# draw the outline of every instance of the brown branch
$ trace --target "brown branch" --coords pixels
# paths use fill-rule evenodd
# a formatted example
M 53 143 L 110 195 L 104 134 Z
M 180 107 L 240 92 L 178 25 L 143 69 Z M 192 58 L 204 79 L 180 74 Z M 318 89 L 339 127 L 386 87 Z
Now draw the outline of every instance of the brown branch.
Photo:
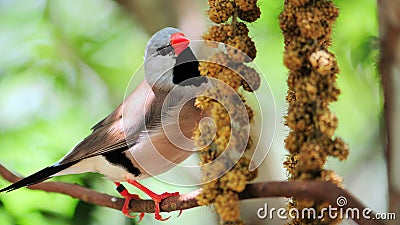
M 313 199 L 326 201 L 336 208 L 336 201 L 339 196 L 344 196 L 347 200 L 347 204 L 342 208 L 345 210 L 349 208 L 357 208 L 361 212 L 366 207 L 348 192 L 331 183 L 318 181 L 312 181 L 308 182 L 302 181 L 275 181 L 271 182 L 248 184 L 246 188 L 240 195 L 241 200 L 257 198 L 272 197 L 294 197 L 298 199 Z M 27 187 L 34 190 L 42 190 L 48 192 L 62 193 L 89 203 L 111 208 L 121 210 L 124 203 L 124 199 L 97 192 L 79 185 L 61 182 L 45 182 Z M 199 206 L 195 198 L 202 191 L 200 189 L 178 196 L 170 197 L 164 200 L 161 204 L 162 211 L 167 212 L 192 208 Z M 154 204 L 152 200 L 132 200 L 130 203 L 130 210 L 133 212 L 139 212 L 154 213 Z M 0 175 L 8 181 L 15 182 L 21 179 L 6 168 L 0 164 Z M 379 220 L 368 220 L 360 216 L 360 218 L 351 218 L 361 225 L 384 224 Z M 371 218 L 375 215 L 371 213 Z
M 397 50 L 400 45 L 400 28 L 399 24 L 400 14 L 400 1 L 378 0 L 378 8 L 380 35 L 380 61 L 379 66 L 381 74 L 382 85 L 384 96 L 384 110 L 386 130 L 386 136 L 384 140 L 387 143 L 386 148 L 386 157 L 388 177 L 389 205 L 389 210 L 399 215 L 400 213 L 400 176 L 398 172 L 400 167 L 398 161 L 400 154 L 400 143 L 398 140 L 398 136 L 400 131 L 398 111 L 400 110 L 399 97 L 399 91 L 400 85 L 399 78 L 400 74 L 399 70 L 400 66 L 400 52 Z M 397 222 L 392 221 L 392 225 Z

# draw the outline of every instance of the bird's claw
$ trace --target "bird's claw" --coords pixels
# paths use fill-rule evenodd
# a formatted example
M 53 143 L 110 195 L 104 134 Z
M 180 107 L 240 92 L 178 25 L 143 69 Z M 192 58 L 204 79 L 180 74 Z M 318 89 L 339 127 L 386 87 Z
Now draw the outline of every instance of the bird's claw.
M 135 218 L 138 216 L 136 215 L 132 215 L 129 211 L 129 205 L 131 200 L 133 199 L 137 199 L 137 200 L 141 199 L 138 195 L 129 193 L 125 187 L 121 184 L 118 182 L 114 182 L 117 186 L 117 191 L 126 199 L 122 208 L 122 212 L 126 217 L 131 218 Z M 139 220 L 138 222 L 139 224 L 142 220 L 144 216 L 144 212 L 141 212 L 139 216 Z
M 125 202 L 122 209 L 123 214 L 127 217 L 132 219 L 137 217 L 137 215 L 134 215 L 129 212 L 129 208 L 130 200 L 133 199 L 141 199 L 136 195 L 132 194 L 131 193 L 129 197 L 125 197 Z M 139 214 L 139 218 L 138 223 L 140 223 L 145 215 L 144 212 L 142 212 Z
M 155 212 L 154 210 L 156 220 L 164 221 L 169 219 L 171 217 L 166 218 L 162 218 L 161 213 L 160 215 L 161 209 L 160 203 L 166 198 L 179 195 L 179 192 L 175 192 L 171 193 L 166 192 L 162 194 L 157 194 L 152 191 L 141 184 L 135 180 L 134 180 L 127 178 L 126 181 L 144 192 L 145 193 L 154 201 L 155 205 Z M 120 183 L 116 182 L 117 185 Z M 181 214 L 180 212 L 179 216 Z
M 155 218 L 156 220 L 165 221 L 171 218 L 170 217 L 170 216 L 166 218 L 162 218 L 161 213 L 160 215 L 161 209 L 160 210 L 161 206 L 160 208 L 161 201 L 162 201 L 166 198 L 174 196 L 178 196 L 179 194 L 179 192 L 170 193 L 166 192 L 165 193 L 158 195 L 150 196 L 152 197 L 154 202 L 155 202 Z M 179 216 L 181 213 L 178 215 Z
M 133 219 L 137 217 L 137 215 L 130 214 L 129 210 L 125 210 L 123 207 L 122 212 L 124 215 L 125 216 L 129 218 Z
M 156 214 L 155 217 L 155 219 L 161 221 L 165 221 L 169 220 L 171 216 L 170 216 L 166 218 L 161 218 L 163 217 L 159 214 Z
M 184 210 L 180 210 L 178 216 L 177 214 L 177 218 L 181 216 L 183 211 Z
M 123 206 L 122 211 L 125 216 L 129 218 L 136 218 L 137 216 L 138 215 L 133 215 L 129 212 L 129 208 L 130 200 L 133 199 L 140 199 L 140 197 L 138 195 L 134 194 L 127 193 L 129 194 L 122 197 L 125 197 L 125 202 Z M 144 212 L 141 212 L 139 216 L 139 220 L 138 223 L 141 222 L 144 216 Z
M 138 224 L 143 220 L 145 213 L 143 212 L 141 212 L 139 216 L 139 219 L 137 223 Z

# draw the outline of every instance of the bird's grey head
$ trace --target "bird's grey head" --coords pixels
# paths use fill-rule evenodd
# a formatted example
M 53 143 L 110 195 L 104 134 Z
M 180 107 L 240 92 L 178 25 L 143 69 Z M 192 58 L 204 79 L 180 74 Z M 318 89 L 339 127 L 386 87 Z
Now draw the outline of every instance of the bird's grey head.
M 152 36 L 148 43 L 146 47 L 144 58 L 145 74 L 145 78 L 147 82 L 155 90 L 170 90 L 174 87 L 173 78 L 173 69 L 176 62 L 176 59 L 179 54 L 188 47 L 189 41 L 180 30 L 172 27 L 168 27 L 159 31 Z

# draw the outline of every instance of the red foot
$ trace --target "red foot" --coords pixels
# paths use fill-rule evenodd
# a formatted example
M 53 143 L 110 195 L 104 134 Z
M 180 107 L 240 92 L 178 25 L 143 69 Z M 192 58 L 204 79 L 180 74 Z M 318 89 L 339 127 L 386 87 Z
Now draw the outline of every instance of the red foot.
M 179 195 L 179 192 L 170 193 L 166 192 L 160 195 L 155 193 L 138 182 L 134 180 L 127 179 L 127 182 L 133 185 L 144 192 L 145 193 L 151 198 L 152 198 L 155 203 L 155 219 L 157 220 L 164 221 L 169 219 L 171 217 L 163 218 L 160 214 L 161 210 L 160 209 L 160 205 L 161 201 L 168 197 L 175 196 Z
M 131 199 L 140 199 L 140 197 L 138 195 L 134 194 L 130 194 L 123 185 L 118 182 L 114 182 L 117 187 L 117 191 L 125 198 L 125 202 L 123 206 L 122 211 L 125 216 L 129 218 L 136 218 L 137 215 L 131 215 L 129 211 L 129 204 Z M 144 212 L 140 213 L 138 224 L 139 223 L 142 221 L 142 220 L 144 216 Z

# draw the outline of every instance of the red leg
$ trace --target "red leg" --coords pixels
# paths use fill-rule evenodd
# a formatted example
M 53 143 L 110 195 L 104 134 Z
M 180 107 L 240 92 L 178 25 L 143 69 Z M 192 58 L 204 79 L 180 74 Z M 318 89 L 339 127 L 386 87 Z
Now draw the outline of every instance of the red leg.
M 127 182 L 133 185 L 144 192 L 145 193 L 155 202 L 155 219 L 163 221 L 164 221 L 170 218 L 162 218 L 160 214 L 161 210 L 160 209 L 160 205 L 161 201 L 168 197 L 172 196 L 176 196 L 179 195 L 179 192 L 170 193 L 166 192 L 162 194 L 157 194 L 152 191 L 141 184 L 135 180 L 133 180 L 127 179 Z
M 138 195 L 134 194 L 130 194 L 124 186 L 118 182 L 114 182 L 114 183 L 117 187 L 117 191 L 125 198 L 125 202 L 122 209 L 123 214 L 129 218 L 135 218 L 136 216 L 137 215 L 133 216 L 129 213 L 129 204 L 131 199 L 140 199 L 140 197 Z M 144 213 L 142 212 L 139 217 L 139 219 L 138 223 L 141 222 L 144 216 Z

